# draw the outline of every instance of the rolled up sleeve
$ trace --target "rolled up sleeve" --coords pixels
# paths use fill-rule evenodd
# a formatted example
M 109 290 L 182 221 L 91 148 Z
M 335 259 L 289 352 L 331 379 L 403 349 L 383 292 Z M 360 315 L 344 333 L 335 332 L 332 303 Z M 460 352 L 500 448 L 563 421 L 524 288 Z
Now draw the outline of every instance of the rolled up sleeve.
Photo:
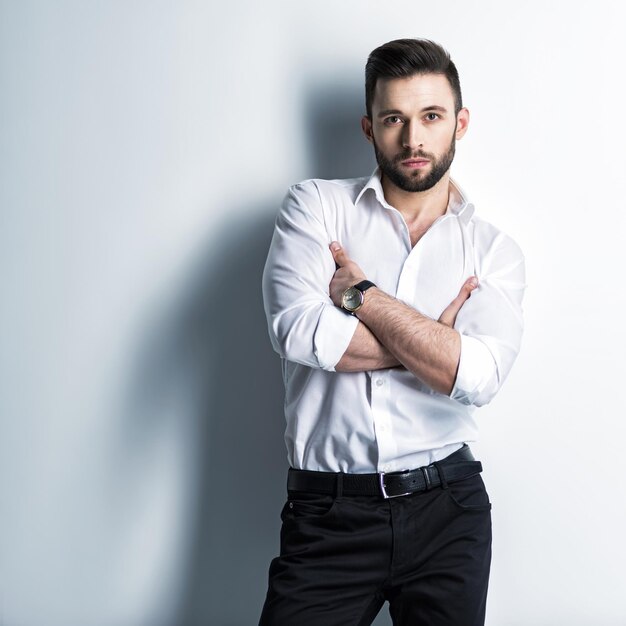
M 479 286 L 463 306 L 457 317 L 455 327 L 461 336 L 461 354 L 455 384 L 449 397 L 467 405 L 481 406 L 490 402 L 499 390 L 507 377 L 519 352 L 523 330 L 523 319 L 522 302 L 525 289 L 525 266 L 523 254 L 515 242 L 503 233 L 499 233 L 490 246 L 479 273 Z
M 335 263 L 328 246 L 331 240 L 326 227 L 320 196 L 314 181 L 307 181 L 289 188 L 277 217 L 273 236 L 263 274 L 263 297 L 270 338 L 274 350 L 283 358 L 312 367 L 332 371 L 348 347 L 359 320 L 335 307 L 329 295 L 329 284 L 335 272 Z

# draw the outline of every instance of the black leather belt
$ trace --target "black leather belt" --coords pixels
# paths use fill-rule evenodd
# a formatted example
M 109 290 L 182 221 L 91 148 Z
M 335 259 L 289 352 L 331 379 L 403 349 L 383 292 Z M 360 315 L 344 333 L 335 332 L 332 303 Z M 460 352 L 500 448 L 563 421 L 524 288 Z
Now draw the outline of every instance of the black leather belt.
M 351 474 L 289 469 L 287 487 L 289 491 L 302 491 L 329 494 L 380 496 L 386 499 L 428 490 L 432 488 L 469 478 L 482 471 L 482 464 L 475 460 L 468 445 L 464 444 L 460 449 L 440 461 L 416 469 L 389 473 Z

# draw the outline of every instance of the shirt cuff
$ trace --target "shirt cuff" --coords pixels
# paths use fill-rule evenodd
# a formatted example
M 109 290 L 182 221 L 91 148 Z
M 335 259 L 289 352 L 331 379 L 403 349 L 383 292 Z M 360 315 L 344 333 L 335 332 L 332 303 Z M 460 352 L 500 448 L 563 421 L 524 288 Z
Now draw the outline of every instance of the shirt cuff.
M 497 379 L 498 375 L 495 360 L 489 348 L 477 338 L 461 334 L 461 348 L 460 359 L 456 379 L 450 397 L 464 404 L 480 406 L 490 401 L 498 387 Z
M 336 306 L 325 306 L 321 314 L 313 337 L 314 353 L 321 369 L 335 372 L 335 367 L 347 349 L 355 332 L 359 321 L 356 316 L 350 315 Z

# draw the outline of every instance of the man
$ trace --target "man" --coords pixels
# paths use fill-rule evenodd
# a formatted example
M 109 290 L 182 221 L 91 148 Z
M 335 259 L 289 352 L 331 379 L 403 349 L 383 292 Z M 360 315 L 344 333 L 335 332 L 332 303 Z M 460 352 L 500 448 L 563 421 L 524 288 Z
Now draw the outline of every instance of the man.
M 344 180 L 308 180 L 290 188 L 279 213 L 262 283 L 271 342 L 281 357 L 285 384 L 286 441 L 289 461 L 288 500 L 283 509 L 280 554 L 270 565 L 268 592 L 261 619 L 262 626 L 353 626 L 370 624 L 386 600 L 395 625 L 474 626 L 484 623 L 491 552 L 491 505 L 476 462 L 466 442 L 478 438 L 472 409 L 490 401 L 504 382 L 518 353 L 522 332 L 521 303 L 525 284 L 523 255 L 513 240 L 474 215 L 474 208 L 449 173 L 457 141 L 468 131 L 469 113 L 462 103 L 458 74 L 446 51 L 432 41 L 408 39 L 389 42 L 371 53 L 366 66 L 366 110 L 361 127 L 374 148 L 378 166 L 371 178 Z

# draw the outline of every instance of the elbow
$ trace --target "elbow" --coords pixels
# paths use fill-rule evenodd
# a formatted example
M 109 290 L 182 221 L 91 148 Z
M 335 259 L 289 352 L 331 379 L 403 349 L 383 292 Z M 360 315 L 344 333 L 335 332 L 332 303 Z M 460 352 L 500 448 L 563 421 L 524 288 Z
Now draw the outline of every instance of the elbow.
M 478 386 L 471 389 L 462 389 L 456 383 L 449 396 L 464 405 L 471 406 L 480 407 L 489 403 L 495 396 L 500 387 L 500 385 L 497 374 L 495 374 L 487 384 Z
M 481 390 L 473 394 L 469 394 L 465 402 L 465 404 L 477 407 L 481 407 L 487 405 L 495 396 L 498 390 L 489 391 L 485 390 Z
M 473 406 L 480 407 L 487 405 L 494 398 L 496 394 L 495 392 L 491 393 L 483 393 L 485 392 L 477 394 L 472 403 Z
M 302 363 L 310 366 L 317 365 L 313 363 L 313 355 L 311 350 L 306 350 L 302 336 L 300 335 L 291 328 L 285 326 L 278 321 L 274 321 L 269 327 L 269 333 L 272 346 L 275 352 L 282 358 L 293 362 Z
M 269 333 L 272 346 L 275 351 L 281 358 L 313 368 L 335 371 L 335 361 L 328 357 L 317 343 L 315 334 L 310 331 L 311 325 L 310 320 L 302 319 L 288 321 L 279 317 L 269 324 Z
M 294 306 L 279 312 L 274 315 L 268 314 L 269 332 L 273 348 L 282 358 L 314 368 L 332 372 L 336 371 L 336 366 L 346 351 L 358 324 L 357 317 L 346 315 L 331 303 L 314 301 L 305 305 Z
M 464 338 L 464 345 L 465 351 L 462 350 L 459 365 L 453 387 L 449 397 L 465 405 L 478 407 L 486 405 L 493 399 L 500 388 L 503 378 L 496 355 L 483 343 L 472 338 Z

